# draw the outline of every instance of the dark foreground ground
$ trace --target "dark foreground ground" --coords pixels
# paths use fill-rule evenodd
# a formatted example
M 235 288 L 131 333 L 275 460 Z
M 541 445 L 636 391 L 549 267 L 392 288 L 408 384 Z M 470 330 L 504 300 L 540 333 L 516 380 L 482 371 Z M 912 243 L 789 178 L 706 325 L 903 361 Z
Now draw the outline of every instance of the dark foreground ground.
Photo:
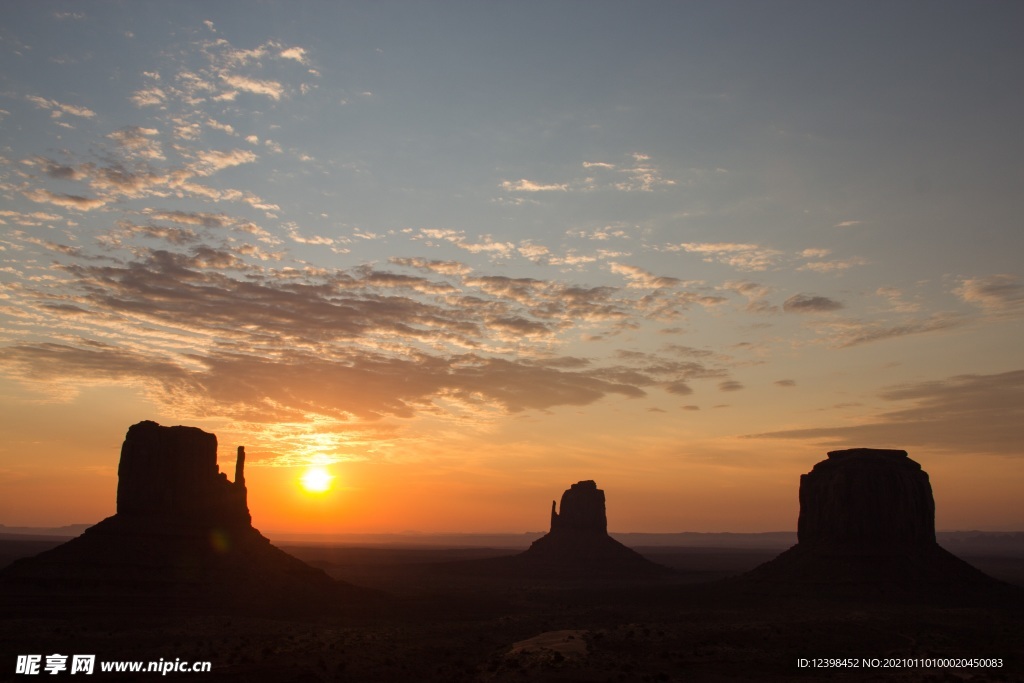
M 8 597 L 0 612 L 0 680 L 57 679 L 271 681 L 697 681 L 793 680 L 1024 681 L 1024 605 L 1018 597 L 979 601 L 954 595 L 924 604 L 910 600 L 830 600 L 751 596 L 719 580 L 741 573 L 777 555 L 774 550 L 686 548 L 639 548 L 647 557 L 677 570 L 667 577 L 637 580 L 546 580 L 495 576 L 483 560 L 516 551 L 488 549 L 360 548 L 309 545 L 284 548 L 341 580 L 387 592 L 388 598 L 367 597 L 334 614 L 317 614 L 317 605 L 298 605 L 294 616 L 206 613 L 201 605 L 148 609 L 145 604 L 111 605 L 102 597 L 53 598 L 45 603 Z M 96 674 L 16 675 L 17 655 L 53 655 L 96 654 Z M 211 662 L 212 673 L 99 673 L 100 662 L 115 661 Z M 972 564 L 1005 581 L 1024 585 L 1024 559 L 968 557 Z M 0 540 L 0 565 L 54 545 L 50 540 Z M 966 660 L 977 659 L 976 666 L 952 666 Z

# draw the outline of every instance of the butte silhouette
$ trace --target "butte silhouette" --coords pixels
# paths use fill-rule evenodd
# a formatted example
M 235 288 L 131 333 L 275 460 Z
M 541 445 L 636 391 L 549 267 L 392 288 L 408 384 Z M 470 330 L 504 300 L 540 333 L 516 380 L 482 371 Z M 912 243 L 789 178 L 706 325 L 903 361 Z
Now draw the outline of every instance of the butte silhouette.
M 235 610 L 305 612 L 337 607 L 364 590 L 332 579 L 328 575 L 275 547 L 251 525 L 244 475 L 244 449 L 239 446 L 233 483 L 217 469 L 217 436 L 194 427 L 165 427 L 149 420 L 130 426 L 121 450 L 116 514 L 87 529 L 82 535 L 37 556 L 16 561 L 0 573 L 0 583 L 7 593 L 27 597 L 63 595 L 73 599 L 86 596 L 118 609 L 175 608 L 187 611 L 226 607 Z
M 801 476 L 799 494 L 798 544 L 739 578 L 738 582 L 765 592 L 812 596 L 859 597 L 906 597 L 943 598 L 952 595 L 987 595 L 1008 588 L 937 545 L 935 533 L 935 508 L 929 476 L 904 450 L 859 448 L 827 452 L 829 458 L 816 464 L 810 472 Z
M 546 535 L 534 541 L 530 548 L 514 558 L 519 566 L 530 573 L 557 575 L 571 577 L 647 576 L 668 573 L 672 570 L 652 562 L 609 536 L 607 529 L 607 517 L 604 491 L 598 488 L 594 481 L 588 480 L 576 483 L 563 493 L 559 507 L 552 501 L 550 530 Z

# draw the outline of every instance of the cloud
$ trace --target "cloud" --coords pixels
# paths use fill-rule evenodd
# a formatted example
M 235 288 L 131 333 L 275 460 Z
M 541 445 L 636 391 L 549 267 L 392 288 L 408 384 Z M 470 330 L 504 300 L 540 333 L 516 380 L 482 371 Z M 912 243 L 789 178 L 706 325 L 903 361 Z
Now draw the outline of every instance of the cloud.
M 590 403 L 610 394 L 639 398 L 645 386 L 674 381 L 677 394 L 687 378 L 721 376 L 721 371 L 698 363 L 639 358 L 635 368 L 595 366 L 584 360 L 535 362 L 530 357 L 549 352 L 557 334 L 578 325 L 617 321 L 629 316 L 614 288 L 578 286 L 529 278 L 467 277 L 468 269 L 457 262 L 397 259 L 399 264 L 454 278 L 462 290 L 445 281 L 378 270 L 367 264 L 348 271 L 312 268 L 266 268 L 243 257 L 261 258 L 252 244 L 217 246 L 201 243 L 196 229 L 233 228 L 238 221 L 219 214 L 152 210 L 147 216 L 176 224 L 172 227 L 121 222 L 109 239 L 147 238 L 183 248 L 181 252 L 131 245 L 132 259 L 91 263 L 82 255 L 77 262 L 54 265 L 62 278 L 62 293 L 28 282 L 20 290 L 22 307 L 42 329 L 61 330 L 52 341 L 3 347 L 0 363 L 11 376 L 52 392 L 90 383 L 118 382 L 141 387 L 180 414 L 217 415 L 253 421 L 305 421 L 314 416 L 343 421 L 495 409 L 508 412 Z M 95 339 L 119 339 L 118 345 L 99 343 Z
M 745 308 L 746 312 L 762 314 L 773 314 L 778 312 L 778 307 L 772 304 L 767 300 L 767 296 L 774 291 L 771 287 L 758 283 L 745 280 L 739 281 L 727 281 L 718 287 L 722 290 L 734 292 L 746 298 L 748 302 Z
M 1024 310 L 1024 286 L 1018 276 L 1007 274 L 1000 274 L 988 276 L 963 279 L 954 291 L 957 296 L 967 303 L 977 306 L 990 313 L 1012 313 Z
M 690 381 L 702 379 L 722 379 L 724 385 L 741 385 L 728 379 L 728 373 L 726 369 L 695 361 L 678 361 L 664 358 L 654 354 L 629 350 L 618 350 L 614 356 L 626 365 L 595 369 L 594 374 L 607 379 L 615 379 L 639 387 L 654 385 L 660 385 L 666 392 L 676 395 L 689 395 L 693 393 Z
M 857 266 L 867 265 L 867 261 L 859 257 L 853 257 L 843 260 L 821 261 L 814 261 L 806 263 L 799 267 L 798 270 L 822 273 L 841 272 Z
M 37 203 L 47 203 L 67 208 L 75 209 L 81 211 L 88 211 L 102 207 L 107 203 L 106 199 L 83 197 L 85 196 L 55 193 L 45 189 L 38 188 L 21 191 L 24 196 Z
M 845 306 L 840 302 L 826 297 L 803 294 L 796 294 L 786 299 L 783 305 L 783 310 L 788 313 L 808 313 L 829 312 L 842 309 Z
M 75 396 L 82 385 L 118 382 L 129 379 L 145 384 L 152 383 L 154 390 L 175 392 L 172 387 L 183 382 L 185 375 L 176 364 L 146 358 L 136 352 L 94 341 L 84 340 L 79 346 L 52 343 L 20 344 L 4 347 L 0 352 L 0 366 L 8 375 L 42 390 L 58 399 L 67 399 Z M 61 377 L 74 378 L 75 382 L 61 381 Z
M 228 85 L 238 90 L 255 94 L 267 96 L 276 101 L 281 99 L 284 91 L 284 87 L 280 82 L 271 80 L 262 80 L 235 74 L 226 73 L 219 76 Z
M 656 276 L 638 267 L 612 262 L 608 265 L 612 272 L 622 275 L 629 280 L 627 287 L 655 289 L 675 287 L 684 284 L 679 278 L 663 276 Z
M 134 155 L 147 160 L 158 161 L 166 160 L 158 141 L 151 139 L 159 134 L 158 129 L 132 126 L 120 129 L 108 135 L 108 138 L 113 140 L 121 146 L 127 154 Z
M 629 397 L 643 397 L 643 390 L 578 373 L 471 355 L 446 358 L 422 355 L 405 358 L 392 358 L 367 352 L 357 352 L 336 360 L 289 350 L 272 359 L 246 354 L 218 353 L 191 356 L 192 367 L 117 347 L 103 346 L 96 348 L 55 344 L 22 344 L 5 348 L 0 358 L 0 367 L 21 381 L 35 385 L 74 387 L 76 383 L 127 382 L 151 389 L 151 398 L 172 407 L 178 413 L 213 411 L 224 416 L 258 422 L 297 421 L 316 415 L 342 420 L 377 420 L 384 417 L 410 418 L 423 409 L 434 413 L 433 401 L 456 401 L 467 405 L 494 404 L 511 413 L 567 405 L 587 405 L 612 392 Z
M 739 270 L 752 271 L 763 271 L 775 266 L 782 252 L 755 244 L 733 243 L 683 243 L 676 245 L 666 245 L 663 249 L 667 251 L 683 251 L 705 255 L 703 261 L 711 263 L 716 262 L 726 264 Z
M 86 193 L 59 193 L 37 186 L 43 178 L 26 174 L 28 188 L 21 189 L 22 194 L 34 201 L 87 211 L 124 199 L 139 199 L 147 197 L 189 196 L 203 200 L 243 202 L 261 210 L 272 211 L 280 208 L 246 192 L 228 188 L 215 188 L 197 183 L 195 179 L 208 177 L 224 169 L 254 161 L 258 158 L 252 151 L 238 149 L 224 150 L 192 150 L 179 145 L 174 146 L 175 153 L 179 155 L 179 163 L 162 168 L 154 162 L 166 161 L 157 137 L 157 128 L 126 127 L 106 136 L 115 143 L 115 147 L 102 150 L 94 161 L 66 165 L 44 157 L 32 157 L 21 161 L 27 167 L 40 169 L 45 176 L 58 180 L 82 182 L 97 196 L 91 197 Z
M 531 243 L 519 244 L 517 251 L 523 256 L 536 262 L 541 262 L 546 256 L 550 254 L 550 250 L 545 246 Z
M 154 86 L 150 86 L 134 92 L 130 99 L 137 107 L 159 106 L 165 104 L 168 99 L 168 94 L 164 89 Z
M 568 184 L 544 184 L 538 183 L 525 179 L 521 179 L 517 181 L 503 181 L 500 186 L 505 190 L 511 192 L 544 192 L 557 191 L 564 192 L 568 190 Z
M 289 238 L 293 241 L 300 244 L 323 245 L 329 246 L 335 243 L 335 239 L 324 236 L 319 236 L 315 235 L 310 237 L 303 236 L 299 231 L 299 227 L 293 223 L 289 223 L 285 225 Z
M 294 47 L 286 48 L 280 51 L 279 55 L 281 58 L 293 60 L 303 64 L 308 64 L 307 52 L 303 47 Z
M 715 352 L 707 349 L 700 349 L 683 345 L 671 344 L 667 344 L 661 348 L 663 352 L 670 353 L 677 356 L 699 358 L 706 358 L 716 356 Z
M 235 149 L 229 151 L 205 150 L 197 153 L 198 164 L 195 168 L 200 175 L 209 175 L 222 169 L 253 162 L 257 159 L 256 155 L 248 150 Z
M 577 177 L 565 182 L 545 183 L 522 178 L 518 180 L 505 180 L 500 183 L 500 187 L 507 192 L 524 193 L 551 192 L 592 192 L 597 191 L 644 192 L 652 192 L 659 188 L 675 186 L 678 181 L 664 177 L 660 169 L 652 163 L 650 155 L 639 153 L 634 153 L 630 155 L 631 162 L 621 165 L 600 161 L 584 161 L 581 165 L 584 170 L 594 174 L 583 177 Z M 510 203 L 522 204 L 526 201 L 521 198 Z
M 154 220 L 163 220 L 182 224 L 197 225 L 209 228 L 224 227 L 234 222 L 226 215 L 221 213 L 217 214 L 205 212 L 188 212 L 177 210 L 144 210 L 145 214 Z
M 784 430 L 747 436 L 752 438 L 805 439 L 836 446 L 857 447 L 863 446 L 911 449 L 920 448 L 949 452 L 968 457 L 972 454 L 995 454 L 1020 458 L 1020 425 L 1024 423 L 1024 369 L 1009 372 L 987 375 L 959 375 L 942 380 L 903 384 L 886 388 L 879 395 L 882 400 L 906 406 L 874 415 L 859 424 Z
M 51 111 L 51 117 L 56 118 L 64 114 L 85 118 L 94 118 L 97 114 L 86 107 L 75 105 L 67 104 L 37 96 L 31 95 L 25 97 L 37 107 L 43 109 L 47 109 Z
M 739 391 L 745 388 L 743 384 L 737 381 L 731 380 L 719 383 L 718 387 L 720 391 L 727 392 Z
M 404 258 L 400 257 L 391 257 L 388 262 L 398 265 L 435 273 L 447 275 L 465 275 L 472 272 L 472 268 L 458 261 L 452 261 L 430 260 L 419 257 Z
M 836 348 L 846 348 L 863 344 L 906 336 L 941 331 L 957 327 L 964 322 L 962 316 L 946 313 L 936 313 L 925 318 L 909 319 L 897 324 L 888 324 L 882 321 L 874 322 L 867 322 L 856 320 L 831 321 L 826 323 L 818 323 L 819 329 L 824 331 L 823 341 Z
M 185 245 L 199 242 L 199 236 L 195 231 L 188 229 L 148 225 L 136 225 L 122 220 L 117 226 L 127 235 L 139 235 L 163 241 L 173 245 Z
M 508 257 L 516 253 L 516 245 L 509 242 L 497 242 L 489 235 L 480 235 L 480 242 L 471 242 L 466 237 L 464 231 L 457 231 L 449 229 L 420 229 L 420 235 L 430 240 L 437 239 L 449 242 L 460 248 L 473 253 L 486 253 L 495 258 Z
M 904 291 L 894 287 L 883 286 L 878 288 L 874 294 L 887 300 L 889 307 L 892 311 L 907 313 L 917 312 L 920 308 L 920 304 L 918 303 L 904 300 Z
M 608 225 L 591 231 L 581 230 L 569 230 L 566 234 L 568 235 L 596 241 L 606 241 L 612 238 L 629 239 L 630 235 L 623 225 Z
M 9 220 L 20 226 L 29 227 L 34 227 L 52 223 L 63 219 L 60 215 L 39 211 L 28 213 L 6 210 L 0 210 L 0 223 L 5 223 Z
M 667 383 L 664 387 L 667 392 L 676 395 L 689 395 L 693 393 L 692 388 L 687 383 L 680 381 Z
M 791 379 L 781 379 L 783 380 L 778 380 L 774 382 L 775 385 L 781 387 L 788 388 L 796 386 L 796 381 Z
M 848 221 L 843 221 L 834 225 L 833 227 L 840 228 L 852 227 L 863 224 L 863 221 L 855 220 L 846 220 Z
M 650 192 L 659 187 L 673 186 L 677 184 L 676 180 L 663 177 L 660 170 L 650 163 L 650 156 L 642 153 L 632 153 L 634 164 L 630 167 L 618 169 L 619 172 L 626 175 L 626 179 L 615 183 L 615 189 L 629 192 L 633 191 Z

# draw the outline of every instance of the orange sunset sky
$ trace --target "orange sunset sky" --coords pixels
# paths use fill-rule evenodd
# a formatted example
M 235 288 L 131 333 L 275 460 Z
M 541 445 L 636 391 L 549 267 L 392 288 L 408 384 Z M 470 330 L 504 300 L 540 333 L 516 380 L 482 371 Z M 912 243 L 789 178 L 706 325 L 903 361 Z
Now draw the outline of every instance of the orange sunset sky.
M 1024 356 L 1024 180 L 1022 4 L 953 2 L 477 3 L 226 3 L 33 2 L 0 4 L 0 517 L 7 527 L 93 523 L 115 512 L 118 453 L 128 426 L 143 419 L 197 426 L 218 434 L 221 471 L 233 472 L 236 445 L 246 446 L 249 501 L 255 526 L 268 533 L 513 532 L 546 530 L 551 500 L 577 480 L 594 479 L 606 492 L 611 531 L 763 531 L 796 529 L 798 478 L 833 448 L 905 448 L 931 475 L 939 529 L 1024 530 Z M 299 482 L 312 466 L 332 476 L 326 491 L 309 491 Z

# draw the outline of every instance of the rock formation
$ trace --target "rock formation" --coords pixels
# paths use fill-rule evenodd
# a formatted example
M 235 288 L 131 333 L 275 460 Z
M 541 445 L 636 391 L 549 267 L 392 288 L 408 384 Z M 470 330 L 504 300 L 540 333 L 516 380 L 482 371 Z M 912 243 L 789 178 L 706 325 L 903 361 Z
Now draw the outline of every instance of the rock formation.
M 743 581 L 788 592 L 815 595 L 864 597 L 937 595 L 972 588 L 990 588 L 999 584 L 936 544 L 934 499 L 927 473 L 902 450 L 857 448 L 828 452 L 828 459 L 817 463 L 809 473 L 801 475 L 799 493 L 798 544 L 742 577 Z
M 244 480 L 244 449 L 239 446 L 233 483 L 217 467 L 217 436 L 193 427 L 163 427 L 150 420 L 130 426 L 121 450 L 116 514 L 87 529 L 81 536 L 37 556 L 20 560 L 0 572 L 0 583 L 21 595 L 75 593 L 131 609 L 141 597 L 151 607 L 191 609 L 227 608 L 251 611 L 297 611 L 338 607 L 335 598 L 360 592 L 276 548 L 252 526 Z
M 600 534 L 607 535 L 607 521 L 604 491 L 597 488 L 596 483 L 590 479 L 572 485 L 561 497 L 561 515 L 557 512 L 555 500 L 552 502 L 550 534 Z
M 244 482 L 244 447 L 239 447 L 234 484 L 228 481 L 226 475 L 217 469 L 217 436 L 194 427 L 163 427 L 152 421 L 144 421 L 130 427 L 122 447 L 118 471 L 117 514 L 130 517 L 163 517 L 183 522 L 230 528 L 250 525 L 251 519 L 247 506 L 247 493 Z
M 604 490 L 598 489 L 594 480 L 577 482 L 562 494 L 560 508 L 552 501 L 550 532 L 534 542 L 529 549 L 517 557 L 523 567 L 534 569 L 536 573 L 581 577 L 600 576 L 648 575 L 670 571 L 654 563 L 610 537 L 607 532 L 607 520 Z
M 935 543 L 934 504 L 929 478 L 918 463 L 910 459 L 906 451 L 859 448 L 828 452 L 828 459 L 815 465 L 811 472 L 801 476 L 799 499 L 798 542 L 806 546 L 853 545 L 888 546 L 927 545 Z

